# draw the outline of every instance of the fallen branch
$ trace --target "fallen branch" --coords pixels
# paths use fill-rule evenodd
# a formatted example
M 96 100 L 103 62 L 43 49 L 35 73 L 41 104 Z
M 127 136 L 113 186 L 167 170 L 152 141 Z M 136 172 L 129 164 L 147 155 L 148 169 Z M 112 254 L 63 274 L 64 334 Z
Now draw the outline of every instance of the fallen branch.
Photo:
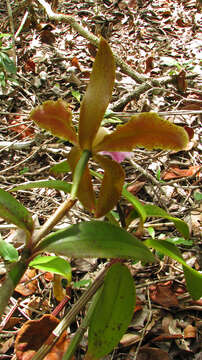
M 98 48 L 99 42 L 99 38 L 83 28 L 75 19 L 74 17 L 69 15 L 63 14 L 58 14 L 52 11 L 51 6 L 44 0 L 37 0 L 43 7 L 45 10 L 50 20 L 53 20 L 58 22 L 61 21 L 67 23 L 82 36 L 88 40 L 94 45 Z M 146 76 L 140 74 L 134 70 L 117 55 L 113 53 L 116 63 L 117 66 L 119 66 L 123 73 L 129 76 L 133 79 L 138 83 L 141 84 L 150 79 Z

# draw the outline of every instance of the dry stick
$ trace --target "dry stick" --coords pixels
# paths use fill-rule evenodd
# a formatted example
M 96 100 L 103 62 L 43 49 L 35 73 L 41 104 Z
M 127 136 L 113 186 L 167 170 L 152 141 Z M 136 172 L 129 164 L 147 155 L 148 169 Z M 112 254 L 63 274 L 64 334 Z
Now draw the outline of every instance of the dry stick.
M 60 336 L 63 332 L 71 323 L 75 318 L 76 316 L 83 308 L 96 292 L 100 287 L 103 283 L 106 273 L 108 270 L 109 264 L 107 264 L 105 268 L 101 272 L 90 287 L 84 292 L 77 302 L 73 306 L 69 312 L 61 321 L 58 325 L 52 332 L 51 334 L 46 341 L 37 352 L 33 357 L 32 360 L 42 360 L 47 354 L 58 340 Z
M 152 79 L 142 74 L 140 74 L 134 70 L 117 55 L 114 52 L 113 54 L 117 66 L 119 66 L 123 73 L 129 76 L 133 79 L 139 84 L 143 84 L 142 88 L 139 87 L 137 91 L 139 91 L 139 95 L 153 87 L 160 87 L 163 85 L 174 81 L 173 77 L 169 76 L 160 77 L 157 79 Z M 94 35 L 88 31 L 87 31 L 77 22 L 73 16 L 62 14 L 58 14 L 53 12 L 50 5 L 44 0 L 37 0 L 42 6 L 45 10 L 50 20 L 53 20 L 58 22 L 61 21 L 69 24 L 76 31 L 82 36 L 88 40 L 97 47 L 99 44 L 99 38 Z M 196 77 L 196 75 L 191 74 L 186 77 L 191 78 Z M 148 81 L 150 83 L 145 83 Z
M 17 39 L 17 38 L 20 34 L 27 20 L 29 13 L 27 9 L 26 11 L 19 27 L 15 35 L 15 39 Z
M 151 89 L 152 89 L 152 87 L 151 83 L 147 82 L 144 82 L 144 84 L 142 84 L 136 87 L 133 91 L 129 92 L 127 92 L 127 94 L 123 96 L 109 107 L 110 110 L 115 112 L 120 111 L 132 100 L 136 99 L 137 100 L 139 99 L 140 95 Z
M 88 40 L 94 45 L 97 47 L 99 44 L 99 38 L 87 31 L 77 22 L 73 16 L 62 14 L 58 14 L 53 12 L 50 5 L 44 0 L 37 0 L 45 9 L 46 12 L 50 20 L 59 21 L 57 22 L 61 21 L 67 23 L 82 36 Z M 146 76 L 140 74 L 134 70 L 117 55 L 113 53 L 117 66 L 121 68 L 122 72 L 126 74 L 132 78 L 138 83 L 139 83 L 141 84 L 150 79 Z M 159 83 L 156 79 L 156 81 L 159 86 Z
M 149 312 L 147 321 L 142 332 L 140 341 L 137 346 L 134 357 L 133 356 L 133 360 L 136 360 L 140 349 L 145 335 L 147 330 L 147 328 L 151 320 L 152 316 L 151 302 L 150 300 L 149 289 L 147 286 L 147 293 L 149 308 Z

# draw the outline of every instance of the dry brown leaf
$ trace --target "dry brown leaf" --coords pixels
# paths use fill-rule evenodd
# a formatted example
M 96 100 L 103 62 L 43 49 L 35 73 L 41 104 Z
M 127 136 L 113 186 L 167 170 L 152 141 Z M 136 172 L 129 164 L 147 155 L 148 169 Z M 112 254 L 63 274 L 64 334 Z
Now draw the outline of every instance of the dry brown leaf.
M 162 284 L 154 285 L 153 284 L 150 288 L 150 297 L 152 301 L 162 306 L 169 307 L 177 307 L 178 305 L 178 300 L 176 296 L 176 295 L 171 288 L 171 282 L 170 282 Z
M 181 169 L 178 167 L 173 167 L 175 166 L 171 167 L 162 174 L 162 179 L 165 180 L 175 179 L 184 177 L 188 177 L 194 175 L 200 168 L 200 166 L 191 166 L 187 169 Z
M 148 347 L 143 347 L 141 348 L 140 349 L 137 358 L 137 360 L 171 360 L 168 354 L 164 351 L 158 348 Z
M 38 285 L 37 280 L 32 280 L 36 275 L 36 270 L 34 269 L 28 269 L 23 276 L 20 281 L 20 282 L 14 290 L 23 296 L 27 296 L 31 295 L 35 293 Z
M 187 325 L 185 329 L 184 330 L 184 336 L 185 340 L 187 338 L 196 338 L 196 332 L 197 332 L 195 327 L 191 325 Z
M 0 344 L 0 353 L 2 354 L 6 354 L 9 349 L 13 346 L 14 340 L 14 336 L 10 337 L 9 339 L 5 340 L 1 343 Z M 2 358 L 3 360 L 3 357 Z
M 185 70 L 181 70 L 177 76 L 177 86 L 179 91 L 181 92 L 185 92 L 187 88 L 186 73 L 186 71 Z
M 40 319 L 36 320 L 30 320 L 25 323 L 20 330 L 17 336 L 15 344 L 15 348 L 16 356 L 18 360 L 31 360 L 34 355 L 37 351 L 48 338 L 59 322 L 57 318 L 49 314 L 45 314 Z M 69 345 L 69 339 L 65 336 L 67 336 L 66 330 L 59 339 L 55 345 L 49 353 L 43 360 L 60 360 L 67 349 Z

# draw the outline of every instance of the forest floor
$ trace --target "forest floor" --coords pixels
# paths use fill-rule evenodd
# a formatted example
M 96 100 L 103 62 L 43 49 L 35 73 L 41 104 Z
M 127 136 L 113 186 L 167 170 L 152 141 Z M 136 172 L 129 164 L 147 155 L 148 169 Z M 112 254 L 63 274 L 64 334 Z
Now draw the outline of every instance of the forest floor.
M 105 119 L 105 126 L 111 129 L 129 119 L 131 114 L 153 111 L 178 125 L 187 126 L 192 137 L 186 150 L 180 152 L 134 149 L 132 160 L 125 160 L 123 164 L 129 189 L 143 203 L 153 203 L 189 224 L 190 237 L 187 241 L 177 232 L 171 220 L 151 218 L 146 221 L 144 239 L 153 236 L 159 239 L 169 239 L 178 245 L 186 262 L 196 270 L 202 270 L 201 229 L 200 150 L 200 129 L 202 109 L 202 90 L 200 86 L 201 64 L 201 17 L 200 2 L 196 4 L 195 0 L 113 1 L 72 0 L 59 2 L 54 12 L 73 16 L 85 30 L 97 36 L 101 35 L 107 39 L 114 53 L 139 74 L 136 80 L 117 65 L 115 85 L 110 109 L 114 113 Z M 29 118 L 30 111 L 45 100 L 56 100 L 62 97 L 72 108 L 74 125 L 78 123 L 80 102 L 87 86 L 97 48 L 67 23 L 50 21 L 43 7 L 35 0 L 30 5 L 28 1 L 10 2 L 13 14 L 15 34 L 27 12 L 27 19 L 15 41 L 15 51 L 9 49 L 9 56 L 16 59 L 17 74 L 7 73 L 8 79 L 4 85 L 0 77 L 0 183 L 2 189 L 7 190 L 25 182 L 55 178 L 49 170 L 52 166 L 65 159 L 71 147 L 68 143 L 40 130 Z M 137 302 L 133 321 L 117 348 L 104 359 L 169 360 L 202 360 L 202 322 L 201 318 L 202 300 L 194 301 L 187 292 L 182 270 L 174 260 L 164 257 L 158 264 L 146 266 L 140 263 L 129 263 L 137 288 Z M 27 271 L 9 304 L 7 315 L 11 314 L 0 333 L 0 359 L 16 359 L 14 345 L 17 332 L 28 319 L 37 319 L 45 313 L 52 313 L 58 304 L 53 292 L 53 276 L 49 273 L 42 273 L 33 269 Z M 67 196 L 63 191 L 43 188 L 19 191 L 14 195 L 30 212 L 41 226 Z M 83 285 L 79 290 L 73 287 L 69 295 L 69 301 L 58 317 L 62 317 L 80 295 L 103 264 L 106 259 L 69 259 L 72 267 L 72 282 L 83 281 Z M 77 202 L 68 215 L 61 222 L 57 228 L 62 228 L 93 217 Z M 16 227 L 7 223 L 0 217 L 0 230 L 3 238 L 13 243 L 17 240 Z M 0 3 L 0 33 L 11 33 L 7 6 L 4 0 Z M 132 208 L 122 199 L 116 214 L 126 217 Z M 85 336 L 77 352 L 76 359 L 83 359 L 87 346 L 87 337 Z M 69 329 L 70 335 L 74 334 L 81 320 L 79 316 Z M 71 173 L 59 174 L 57 178 L 71 183 Z M 138 223 L 134 219 L 129 228 L 130 233 L 137 231 Z M 0 264 L 1 283 L 6 275 L 3 260 Z M 2 37 L 2 47 L 11 44 L 11 38 Z M 160 80 L 156 86 L 154 79 Z M 148 88 L 143 87 L 147 81 Z

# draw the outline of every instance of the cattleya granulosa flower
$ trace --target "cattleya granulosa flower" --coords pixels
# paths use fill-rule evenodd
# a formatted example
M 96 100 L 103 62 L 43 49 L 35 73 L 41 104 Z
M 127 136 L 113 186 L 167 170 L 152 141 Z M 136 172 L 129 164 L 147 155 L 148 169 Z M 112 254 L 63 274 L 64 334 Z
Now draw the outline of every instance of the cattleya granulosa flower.
M 98 51 L 95 59 L 89 83 L 81 105 L 78 131 L 78 135 L 72 123 L 72 114 L 67 103 L 61 99 L 54 101 L 47 101 L 34 109 L 31 113 L 30 118 L 36 122 L 39 126 L 49 131 L 54 135 L 67 140 L 74 145 L 68 156 L 68 161 L 73 172 L 74 173 L 79 160 L 86 151 L 104 170 L 104 175 L 97 200 L 93 189 L 93 185 L 88 165 L 87 163 L 79 181 L 77 196 L 84 206 L 98 217 L 103 216 L 115 206 L 121 195 L 125 177 L 123 169 L 119 163 L 113 160 L 114 158 L 119 161 L 123 159 L 123 152 L 127 152 L 126 156 L 137 146 L 149 149 L 162 149 L 179 150 L 184 149 L 188 141 L 188 135 L 184 128 L 175 125 L 161 118 L 156 113 L 142 113 L 131 117 L 130 121 L 123 125 L 119 125 L 113 133 L 108 133 L 105 129 L 100 126 L 104 115 L 111 98 L 115 76 L 115 64 L 112 52 L 107 42 L 101 38 Z M 111 154 L 112 159 L 104 155 Z

